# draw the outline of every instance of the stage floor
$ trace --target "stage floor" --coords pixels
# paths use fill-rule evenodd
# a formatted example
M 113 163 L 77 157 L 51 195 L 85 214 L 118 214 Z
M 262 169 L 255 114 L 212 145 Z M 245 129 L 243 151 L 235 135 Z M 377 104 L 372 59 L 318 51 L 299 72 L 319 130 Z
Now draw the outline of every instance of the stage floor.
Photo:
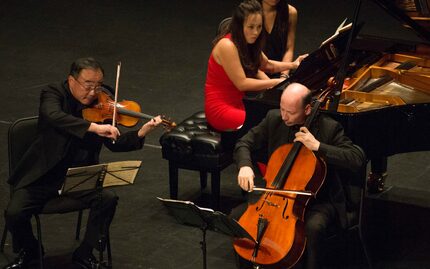
M 146 114 L 164 114 L 178 122 L 195 112 L 203 110 L 204 97 L 203 92 L 207 61 L 211 50 L 211 43 L 219 21 L 228 16 L 239 1 L 235 0 L 199 1 L 195 0 L 145 1 L 63 1 L 4 1 L 0 2 L 0 95 L 3 101 L 0 118 L 0 174 L 0 210 L 4 209 L 8 202 L 9 188 L 5 181 L 8 175 L 7 132 L 9 125 L 18 118 L 37 115 L 40 89 L 46 85 L 64 80 L 72 61 L 77 57 L 94 56 L 105 66 L 107 84 L 115 85 L 116 62 L 122 61 L 119 98 L 138 101 Z M 143 151 L 128 153 L 113 153 L 103 150 L 102 161 L 130 160 L 143 160 L 143 165 L 134 185 L 115 188 L 121 199 L 111 229 L 111 237 L 114 268 L 176 269 L 202 268 L 202 256 L 200 246 L 202 234 L 199 229 L 178 224 L 155 197 L 168 198 L 168 164 L 161 156 L 159 138 L 163 131 L 158 130 L 148 136 Z M 430 222 L 430 152 L 414 152 L 389 157 L 387 187 L 384 193 L 368 196 L 366 200 L 366 238 L 369 243 L 375 268 L 430 268 L 430 233 L 427 228 Z M 321 1 L 296 1 L 290 1 L 300 11 L 296 47 L 296 55 L 312 51 L 318 47 L 320 42 L 331 35 L 345 17 L 351 18 L 353 14 L 351 1 L 334 0 L 327 5 Z M 47 268 L 72 268 L 71 255 L 78 242 L 74 241 L 75 214 L 42 216 L 42 222 Z M 416 39 L 414 34 L 400 29 L 400 25 L 366 0 L 360 18 L 366 21 L 365 31 L 370 34 L 382 33 L 407 40 Z M 235 258 L 230 237 L 213 232 L 207 232 L 207 256 L 208 268 L 235 269 Z M 237 168 L 230 166 L 221 174 L 221 209 L 227 213 L 244 200 L 236 182 Z M 208 200 L 209 190 L 200 191 L 198 173 L 180 170 L 179 199 L 190 200 L 205 206 Z M 0 267 L 13 259 L 9 236 L 4 254 L 0 254 Z M 338 267 L 360 268 L 363 264 L 359 248 L 353 249 L 358 259 Z M 327 267 L 336 267 L 334 258 Z M 0 230 L 5 223 L 0 219 Z

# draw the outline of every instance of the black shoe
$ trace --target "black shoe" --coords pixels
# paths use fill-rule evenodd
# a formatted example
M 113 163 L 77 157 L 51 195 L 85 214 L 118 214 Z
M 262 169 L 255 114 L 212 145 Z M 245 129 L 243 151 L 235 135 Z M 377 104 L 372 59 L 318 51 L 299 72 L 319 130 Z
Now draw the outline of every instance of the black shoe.
M 370 172 L 367 181 L 367 188 L 369 193 L 374 193 L 374 194 L 383 192 L 384 190 L 385 180 L 387 176 L 387 173 L 374 173 Z
M 89 255 L 83 256 L 79 255 L 77 251 L 76 250 L 73 254 L 72 259 L 73 263 L 79 266 L 80 268 L 85 269 L 93 269 L 100 268 L 100 266 L 99 262 L 95 257 L 95 256 L 91 254 Z
M 33 265 L 38 262 L 38 255 L 35 254 L 31 252 L 25 250 L 21 250 L 18 255 L 13 262 L 2 268 L 5 269 L 20 269 L 27 268 L 31 265 Z

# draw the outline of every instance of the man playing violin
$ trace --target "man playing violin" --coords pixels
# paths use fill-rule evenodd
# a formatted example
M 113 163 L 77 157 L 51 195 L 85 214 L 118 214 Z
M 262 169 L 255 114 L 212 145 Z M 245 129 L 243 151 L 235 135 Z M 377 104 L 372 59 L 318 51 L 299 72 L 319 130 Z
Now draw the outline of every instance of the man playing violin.
M 99 155 L 103 144 L 112 151 L 129 151 L 143 148 L 145 136 L 161 123 L 159 115 L 146 123 L 140 129 L 120 134 L 118 128 L 109 124 L 90 122 L 82 118 L 82 110 L 96 101 L 98 92 L 102 89 L 104 72 L 100 64 L 94 58 L 80 58 L 73 63 L 67 80 L 58 85 L 49 85 L 41 91 L 38 124 L 38 132 L 32 144 L 23 156 L 8 180 L 12 187 L 12 195 L 5 214 L 6 225 L 13 237 L 15 246 L 21 249 L 17 258 L 10 264 L 4 267 L 8 269 L 26 268 L 38 258 L 38 244 L 33 234 L 30 221 L 32 214 L 39 212 L 47 201 L 58 196 L 58 191 L 62 186 L 68 168 L 95 164 L 99 163 Z M 103 189 L 101 199 L 98 193 L 91 191 L 71 193 L 67 194 L 70 198 L 77 199 L 89 206 L 90 210 L 85 236 L 81 244 L 73 254 L 73 261 L 82 268 L 97 268 L 98 262 L 92 253 L 94 248 L 100 249 L 99 236 L 105 234 L 114 216 L 118 198 L 115 193 L 109 190 Z M 101 247 L 105 248 L 105 242 L 101 241 Z
M 263 149 L 267 152 L 267 156 L 271 156 L 276 149 L 285 144 L 296 142 L 300 142 L 317 156 L 321 157 L 327 164 L 327 175 L 315 199 L 311 200 L 305 212 L 306 259 L 303 261 L 306 268 L 321 268 L 323 258 L 324 240 L 329 228 L 337 225 L 345 228 L 346 222 L 346 206 L 345 195 L 338 175 L 336 171 L 339 168 L 346 168 L 356 172 L 364 165 L 365 159 L 364 153 L 357 147 L 350 140 L 344 133 L 342 126 L 332 119 L 322 114 L 317 115 L 312 124 L 310 130 L 303 126 L 306 119 L 311 113 L 311 91 L 303 85 L 294 82 L 286 88 L 281 97 L 280 110 L 271 110 L 260 124 L 252 129 L 237 142 L 234 155 L 239 170 L 238 177 L 238 183 L 242 189 L 251 192 L 254 187 L 254 178 L 253 163 L 251 155 L 255 151 Z

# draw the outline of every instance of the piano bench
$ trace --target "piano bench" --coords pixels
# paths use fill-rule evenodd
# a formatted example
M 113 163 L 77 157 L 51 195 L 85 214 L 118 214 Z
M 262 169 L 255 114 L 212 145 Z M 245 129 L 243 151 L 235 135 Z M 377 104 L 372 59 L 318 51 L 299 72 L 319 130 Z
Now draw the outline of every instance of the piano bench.
M 162 147 L 162 157 L 169 161 L 169 176 L 170 198 L 177 199 L 178 195 L 178 173 L 179 169 L 186 169 L 200 172 L 200 183 L 202 191 L 207 185 L 207 173 L 211 173 L 211 187 L 212 205 L 214 209 L 219 209 L 220 201 L 220 174 L 222 170 L 233 163 L 232 150 L 222 146 L 221 141 L 221 134 L 209 128 L 203 111 L 194 114 L 184 120 L 176 126 L 173 130 L 162 135 L 160 139 L 160 143 Z

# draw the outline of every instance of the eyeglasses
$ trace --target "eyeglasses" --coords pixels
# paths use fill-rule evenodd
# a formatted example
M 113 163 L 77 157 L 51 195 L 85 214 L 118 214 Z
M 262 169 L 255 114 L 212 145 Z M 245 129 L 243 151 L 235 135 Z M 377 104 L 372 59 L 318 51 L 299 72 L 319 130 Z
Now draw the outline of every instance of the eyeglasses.
M 83 83 L 78 80 L 79 79 L 74 78 L 75 81 L 88 93 L 92 91 L 95 91 L 93 92 L 98 93 L 102 91 L 102 88 L 101 83 L 96 84 L 88 82 L 83 82 Z

